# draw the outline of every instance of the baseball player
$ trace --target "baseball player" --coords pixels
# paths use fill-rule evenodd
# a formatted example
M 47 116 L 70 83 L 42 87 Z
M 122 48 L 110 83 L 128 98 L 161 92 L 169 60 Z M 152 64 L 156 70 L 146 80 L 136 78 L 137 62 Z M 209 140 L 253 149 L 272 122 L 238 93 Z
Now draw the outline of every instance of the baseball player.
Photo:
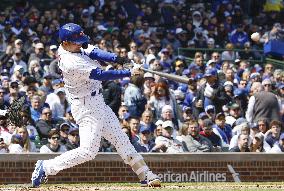
M 104 102 L 102 94 L 102 88 L 101 81 L 110 80 L 126 77 L 131 75 L 130 70 L 113 70 L 103 71 L 98 61 L 102 61 L 122 63 L 128 61 L 112 53 L 103 51 L 94 46 L 88 45 L 89 37 L 83 33 L 83 29 L 78 25 L 73 23 L 69 23 L 62 26 L 59 31 L 59 36 L 61 40 L 61 44 L 58 51 L 59 57 L 59 66 L 62 71 L 67 97 L 71 104 L 71 111 L 79 127 L 80 147 L 76 149 L 66 152 L 59 156 L 49 160 L 38 160 L 31 178 L 33 187 L 38 187 L 46 179 L 48 175 L 55 175 L 60 171 L 93 159 L 98 153 L 102 136 L 108 140 L 116 147 L 117 151 L 127 165 L 129 164 L 140 180 L 142 186 L 147 186 L 156 187 L 162 185 L 158 176 L 151 172 L 149 168 L 140 154 L 138 154 L 130 142 L 126 134 L 122 131 L 117 118 L 110 108 Z

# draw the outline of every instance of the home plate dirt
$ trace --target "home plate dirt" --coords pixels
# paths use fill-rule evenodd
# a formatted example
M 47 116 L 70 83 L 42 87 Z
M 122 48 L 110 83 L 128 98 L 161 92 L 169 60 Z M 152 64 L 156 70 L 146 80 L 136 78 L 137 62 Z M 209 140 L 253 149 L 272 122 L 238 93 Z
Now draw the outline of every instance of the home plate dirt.
M 98 191 L 109 190 L 114 191 L 118 190 L 133 191 L 154 190 L 167 191 L 175 191 L 175 190 L 179 191 L 206 190 L 210 191 L 215 190 L 213 191 L 222 190 L 268 190 L 284 190 L 284 182 L 254 183 L 210 183 L 167 183 L 163 184 L 161 188 L 143 188 L 136 184 L 123 183 L 119 184 L 106 184 L 108 183 L 102 184 L 103 183 L 97 184 L 46 184 L 39 188 L 31 188 L 29 184 L 7 185 L 0 185 L 0 191 L 29 191 L 27 190 L 36 191 Z

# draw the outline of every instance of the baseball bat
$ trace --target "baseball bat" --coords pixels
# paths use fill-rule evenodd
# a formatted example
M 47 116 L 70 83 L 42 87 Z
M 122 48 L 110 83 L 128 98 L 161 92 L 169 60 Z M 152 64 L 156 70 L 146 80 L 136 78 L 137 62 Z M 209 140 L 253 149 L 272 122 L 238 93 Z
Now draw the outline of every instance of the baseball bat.
M 192 79 L 182 76 L 174 75 L 175 74 L 170 74 L 162 72 L 155 71 L 148 69 L 142 68 L 141 66 L 141 70 L 143 70 L 143 71 L 158 75 L 162 77 L 164 77 L 170 80 L 176 81 L 181 83 L 188 84 L 192 83 Z

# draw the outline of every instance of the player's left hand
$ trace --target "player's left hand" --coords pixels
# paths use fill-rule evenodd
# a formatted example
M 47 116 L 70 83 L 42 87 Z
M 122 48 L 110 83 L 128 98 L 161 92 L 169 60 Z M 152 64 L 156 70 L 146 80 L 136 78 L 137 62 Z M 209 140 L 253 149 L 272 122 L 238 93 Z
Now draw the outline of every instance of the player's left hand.
M 85 53 L 89 56 L 93 49 L 98 47 L 95 46 L 90 44 L 87 45 L 89 46 L 85 49 L 84 50 Z

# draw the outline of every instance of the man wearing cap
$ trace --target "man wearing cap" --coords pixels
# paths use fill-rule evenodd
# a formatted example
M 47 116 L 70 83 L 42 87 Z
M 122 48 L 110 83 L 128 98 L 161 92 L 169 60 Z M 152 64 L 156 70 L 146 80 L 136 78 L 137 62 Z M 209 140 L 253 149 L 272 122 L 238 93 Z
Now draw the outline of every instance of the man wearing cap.
M 173 137 L 174 126 L 172 122 L 173 121 L 164 121 L 162 125 L 162 136 L 158 136 L 155 141 L 156 146 L 151 150 L 154 152 L 158 152 L 175 153 L 180 153 L 184 152 L 183 146 L 181 142 L 174 138 Z
M 218 152 L 222 151 L 222 143 L 220 137 L 214 133 L 213 128 L 214 124 L 211 119 L 205 119 L 204 122 L 203 130 L 202 132 L 201 130 L 199 134 L 205 137 L 211 141 L 212 145 L 212 152 Z
M 233 90 L 234 84 L 230 81 L 226 81 L 225 83 L 224 81 L 224 85 L 223 83 L 225 93 L 230 97 L 230 101 L 234 100 L 233 99 Z
M 183 121 L 188 121 L 194 118 L 192 111 L 192 108 L 191 107 L 183 106 L 182 111 L 183 109 L 183 115 L 182 113 Z
M 161 120 L 157 120 L 155 124 L 156 126 L 156 128 L 154 132 L 154 139 L 158 137 L 158 136 L 162 136 L 162 132 L 163 126 L 162 128 L 163 121 Z
M 204 120 L 209 118 L 207 114 L 205 112 L 201 112 L 198 116 L 197 120 L 198 119 L 197 121 L 200 128 L 203 128 L 204 124 Z
M 249 84 L 250 88 L 253 83 L 254 82 L 261 82 L 261 77 L 260 73 L 256 72 L 252 73 L 250 75 L 250 80 L 248 86 Z
M 39 42 L 36 44 L 35 45 L 35 52 L 30 55 L 28 62 L 30 64 L 31 61 L 34 60 L 38 60 L 42 68 L 44 68 L 44 65 L 45 63 L 41 61 L 48 58 L 48 57 L 45 52 L 44 48 L 45 48 L 43 43 Z
M 67 149 L 67 151 L 78 148 L 80 144 L 79 129 L 77 126 L 73 126 L 72 128 L 71 126 L 68 132 L 68 139 L 66 144 L 65 145 Z
M 254 82 L 252 85 L 251 89 L 255 92 L 249 99 L 248 107 L 246 113 L 246 118 L 248 122 L 257 122 L 260 118 L 264 118 L 268 119 L 269 122 L 273 120 L 280 120 L 280 109 L 278 101 L 276 96 L 273 92 L 263 91 L 263 87 L 261 83 L 259 82 Z
M 199 113 L 203 111 L 206 106 L 210 105 L 214 105 L 216 110 L 216 114 L 222 111 L 222 106 L 227 104 L 230 100 L 229 96 L 225 93 L 223 86 L 220 85 L 218 79 L 217 74 L 217 70 L 215 69 L 207 69 L 204 75 L 207 81 L 204 85 L 202 85 L 197 93 L 196 98 L 194 104 L 195 112 L 195 116 L 198 116 Z
M 225 118 L 225 114 L 223 113 L 219 113 L 216 115 L 215 122 L 216 125 L 213 126 L 213 132 L 218 135 L 221 139 L 222 143 L 222 147 L 229 147 L 229 144 L 232 137 L 232 130 L 231 126 L 225 123 L 226 122 Z
M 187 34 L 187 31 L 181 28 L 176 28 L 176 32 L 175 32 L 177 36 L 177 41 L 178 39 L 180 43 L 182 48 L 187 48 L 189 38 Z
M 209 105 L 205 107 L 205 113 L 208 115 L 209 119 L 210 119 L 214 121 L 215 119 L 216 114 L 215 110 L 215 106 L 213 105 Z
M 20 65 L 15 65 L 14 69 L 13 67 L 13 72 L 10 74 L 12 74 L 11 77 L 11 81 L 18 81 L 20 84 L 23 76 L 24 70 L 24 68 Z
M 146 153 L 147 152 L 151 152 L 155 144 L 151 139 L 151 132 L 150 128 L 144 125 L 140 125 L 139 136 L 140 137 L 138 141 L 133 144 L 133 145 L 137 152 L 142 152 Z
M 50 45 L 49 48 L 49 52 L 48 50 L 47 56 L 52 60 L 56 59 L 58 55 L 57 56 L 57 51 L 58 47 L 55 45 Z
M 159 63 L 161 64 L 163 71 L 164 72 L 171 73 L 172 71 L 171 65 L 172 61 L 170 58 L 169 54 L 170 54 L 168 49 L 167 48 L 163 48 L 158 54 L 160 56 Z
M 144 90 L 144 95 L 148 96 L 146 97 L 149 98 L 150 98 L 151 94 L 151 88 L 152 88 L 151 86 L 155 84 L 155 81 L 154 74 L 147 72 L 146 72 L 143 77 L 144 77 L 144 86 L 143 84 Z
M 19 82 L 17 81 L 11 81 L 9 85 L 9 94 L 7 94 L 4 96 L 4 100 L 9 103 L 11 103 L 15 100 L 16 100 L 21 97 L 25 95 L 21 92 L 20 94 L 19 89 Z
M 46 107 L 41 110 L 41 115 L 39 120 L 37 121 L 36 122 L 36 127 L 38 131 L 39 135 L 41 139 L 44 139 L 44 141 L 47 141 L 48 135 L 48 133 L 51 129 L 56 128 L 58 121 L 53 118 L 52 117 L 52 113 L 50 109 L 51 108 Z
M 226 123 L 232 126 L 233 127 L 234 122 L 241 117 L 241 113 L 240 106 L 237 102 L 233 101 L 231 102 L 230 102 L 226 105 L 229 110 L 229 115 L 226 116 Z
M 22 58 L 23 58 L 23 55 L 21 49 L 15 49 L 14 53 L 12 57 L 13 61 L 14 61 L 13 65 L 10 70 L 10 71 L 14 71 L 15 73 L 15 67 L 17 66 L 21 66 L 23 68 L 23 72 L 27 72 L 27 66 L 26 62 L 24 62 Z
M 14 43 L 15 45 L 15 50 L 19 49 L 20 51 L 21 49 L 21 55 L 22 53 L 21 58 L 26 64 L 27 60 L 27 55 L 25 51 L 24 50 L 23 44 L 24 46 L 23 41 L 23 40 L 19 38 L 20 39 L 16 39 Z

